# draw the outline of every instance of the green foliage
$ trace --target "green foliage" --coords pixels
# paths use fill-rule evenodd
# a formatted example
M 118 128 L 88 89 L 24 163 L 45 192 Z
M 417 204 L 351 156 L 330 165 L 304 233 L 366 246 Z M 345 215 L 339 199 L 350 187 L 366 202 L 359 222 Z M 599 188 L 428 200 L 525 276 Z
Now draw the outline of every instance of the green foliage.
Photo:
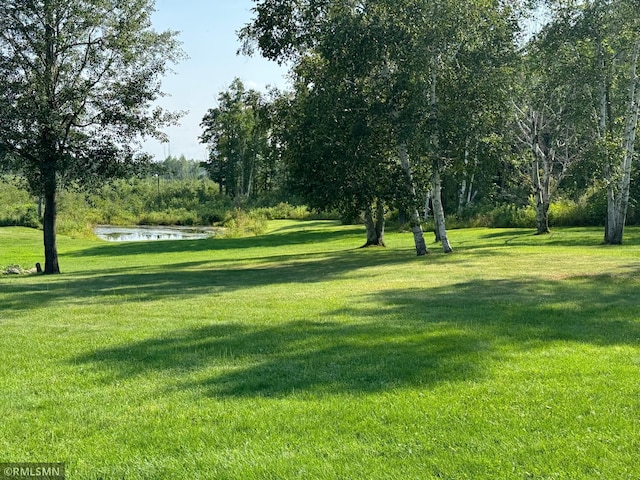
M 153 174 L 158 175 L 167 180 L 195 180 L 206 176 L 206 172 L 199 161 L 186 159 L 187 158 L 183 155 L 177 158 L 169 156 L 161 162 L 155 163 L 150 166 L 150 170 Z
M 268 206 L 276 197 L 257 197 L 252 203 L 240 197 L 235 200 L 219 193 L 217 184 L 205 178 L 198 180 L 166 180 L 162 178 L 150 177 L 143 179 L 116 180 L 92 193 L 68 191 L 62 192 L 58 199 L 58 228 L 61 233 L 77 237 L 90 237 L 94 226 L 98 224 L 119 225 L 207 225 L 231 223 L 232 234 L 236 236 L 246 233 L 255 234 L 262 232 L 264 220 L 289 219 L 334 218 L 332 214 L 310 212 L 306 206 L 294 205 L 279 201 L 272 206 Z M 26 191 L 7 183 L 0 182 L 0 225 L 12 225 L 40 227 L 37 215 L 37 206 Z
M 466 209 L 464 217 L 451 216 L 447 218 L 447 225 L 451 228 L 485 227 L 498 228 L 536 228 L 536 216 L 535 207 L 532 199 L 530 204 L 525 206 L 518 206 L 511 204 L 503 204 L 490 207 L 474 208 Z M 550 204 L 549 213 L 549 221 L 551 227 L 603 226 L 606 216 L 606 202 L 605 193 L 601 190 L 592 190 L 584 195 L 578 200 L 558 199 Z M 636 218 L 631 216 L 632 221 Z
M 165 138 L 160 129 L 172 124 L 180 116 L 152 106 L 161 95 L 159 81 L 168 68 L 168 64 L 183 57 L 174 32 L 155 32 L 152 27 L 153 0 L 105 0 L 98 2 L 83 0 L 24 2 L 20 0 L 4 0 L 0 5 L 0 105 L 0 163 L 8 164 L 24 176 L 33 194 L 51 194 L 51 189 L 76 184 L 95 184 L 107 178 L 131 175 L 131 169 L 146 163 L 146 155 L 138 154 L 134 146 L 141 137 Z
M 151 27 L 155 0 L 79 0 L 28 2 L 21 0 L 3 0 L 0 4 L 0 170 L 7 169 L 25 179 L 31 193 L 43 198 L 44 271 L 48 274 L 60 274 L 56 238 L 57 217 L 56 196 L 63 188 L 73 186 L 97 186 L 106 179 L 130 176 L 148 163 L 149 156 L 139 151 L 140 140 L 149 137 L 164 139 L 163 128 L 174 123 L 181 115 L 166 112 L 155 103 L 162 95 L 160 80 L 170 64 L 183 56 L 173 31 L 157 32 Z
M 41 225 L 38 213 L 36 202 L 28 192 L 13 185 L 3 182 L 0 178 L 0 226 L 23 226 L 35 228 L 39 228 Z
M 240 79 L 236 78 L 227 90 L 218 94 L 218 107 L 210 109 L 204 117 L 201 124 L 203 131 L 200 140 L 209 147 L 209 159 L 204 165 L 210 176 L 219 186 L 221 192 L 233 198 L 240 196 L 248 197 L 270 192 L 274 189 L 278 175 L 278 159 L 277 150 L 270 138 L 271 120 L 271 101 L 256 90 L 246 88 Z
M 77 192 L 64 191 L 59 195 L 58 202 L 58 210 L 57 229 L 59 233 L 77 238 L 93 238 L 93 228 L 98 222 L 98 216 L 96 211 L 91 208 L 86 199 L 85 195 Z
M 152 177 L 144 179 L 119 180 L 105 186 L 96 193 L 89 196 L 88 200 L 96 213 L 95 223 L 119 225 L 136 224 L 190 225 L 209 225 L 221 221 L 231 204 L 229 199 L 219 194 L 218 186 L 210 179 L 190 180 L 167 180 Z
M 506 203 L 501 204 L 491 205 L 484 204 L 465 209 L 463 216 L 453 216 L 447 218 L 447 224 L 452 228 L 484 227 L 499 228 L 534 228 L 536 223 L 535 207 L 532 203 L 522 206 Z
M 156 212 L 149 212 L 138 217 L 135 223 L 139 225 L 170 225 L 187 226 L 200 225 L 198 214 L 196 212 L 190 211 L 184 208 L 174 209 L 170 208 L 165 210 Z
M 261 213 L 256 211 L 248 213 L 239 209 L 232 209 L 227 215 L 223 223 L 224 230 L 220 236 L 224 238 L 235 238 L 244 237 L 250 235 L 255 236 L 263 234 L 267 228 L 267 218 Z
M 253 209 L 253 211 L 260 215 L 264 216 L 268 220 L 279 220 L 283 219 L 302 220 L 310 218 L 311 214 L 306 206 L 295 206 L 284 202 L 281 202 L 272 207 L 264 207 Z
M 562 199 L 557 200 L 550 205 L 549 212 L 549 217 L 551 226 L 601 226 L 605 223 L 607 206 L 605 192 L 601 190 L 588 193 L 583 196 L 577 201 Z

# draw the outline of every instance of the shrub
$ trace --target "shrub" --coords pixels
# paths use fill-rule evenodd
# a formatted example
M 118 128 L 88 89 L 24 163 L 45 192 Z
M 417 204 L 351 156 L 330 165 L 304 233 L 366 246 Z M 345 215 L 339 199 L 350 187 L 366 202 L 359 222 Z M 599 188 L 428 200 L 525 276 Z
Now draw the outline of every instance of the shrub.
M 489 208 L 478 209 L 460 218 L 455 222 L 458 227 L 480 227 L 503 228 L 535 228 L 535 209 L 533 205 L 522 206 L 518 206 L 511 204 L 500 204 Z
M 267 220 L 265 216 L 256 211 L 247 213 L 239 209 L 233 209 L 228 215 L 223 224 L 225 228 L 224 233 L 220 236 L 228 238 L 234 238 L 252 235 L 256 236 L 266 232 Z
M 22 226 L 35 228 L 39 228 L 41 224 L 36 203 L 34 199 L 25 191 L 12 184 L 0 181 L 0 226 Z
M 136 223 L 140 225 L 171 225 L 192 226 L 198 224 L 198 217 L 197 213 L 188 210 L 184 208 L 178 208 L 176 209 L 169 209 L 162 211 L 156 211 L 143 214 L 138 217 Z
M 294 206 L 284 202 L 281 202 L 276 205 L 271 207 L 263 207 L 255 209 L 253 211 L 269 220 L 283 219 L 302 220 L 308 218 L 310 214 L 306 206 Z
M 606 193 L 601 189 L 594 189 L 588 191 L 576 201 L 564 199 L 557 200 L 550 206 L 549 213 L 550 226 L 602 226 L 606 217 L 607 206 L 606 201 Z

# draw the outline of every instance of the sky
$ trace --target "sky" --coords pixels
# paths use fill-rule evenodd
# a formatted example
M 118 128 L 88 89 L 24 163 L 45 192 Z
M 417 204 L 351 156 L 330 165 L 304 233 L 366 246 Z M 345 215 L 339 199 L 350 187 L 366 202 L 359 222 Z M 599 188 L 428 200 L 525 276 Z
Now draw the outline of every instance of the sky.
M 142 146 L 159 161 L 170 155 L 177 157 L 183 154 L 187 159 L 204 160 L 208 156 L 206 146 L 199 143 L 198 138 L 201 133 L 200 122 L 208 109 L 216 107 L 218 94 L 227 89 L 235 77 L 241 78 L 246 87 L 264 91 L 267 85 L 287 88 L 286 69 L 262 58 L 257 54 L 251 57 L 236 54 L 240 44 L 236 34 L 252 17 L 253 0 L 156 0 L 156 11 L 153 17 L 154 28 L 158 31 L 172 30 L 179 31 L 183 49 L 189 58 L 173 66 L 174 73 L 169 73 L 163 80 L 163 91 L 169 95 L 157 103 L 170 111 L 188 111 L 177 126 L 166 129 L 171 143 L 165 144 L 150 140 Z
M 286 87 L 286 70 L 275 63 L 262 58 L 257 54 L 251 57 L 236 54 L 240 45 L 236 32 L 251 20 L 253 1 L 246 0 L 157 0 L 153 22 L 155 31 L 175 30 L 180 32 L 179 37 L 183 49 L 189 58 L 172 67 L 175 73 L 170 73 L 163 79 L 163 91 L 169 95 L 158 102 L 160 106 L 171 111 L 189 111 L 181 120 L 179 126 L 166 128 L 171 143 L 165 144 L 150 140 L 144 144 L 144 149 L 159 161 L 170 155 L 177 157 L 184 155 L 187 159 L 204 160 L 207 156 L 206 146 L 199 143 L 198 138 L 201 133 L 200 123 L 208 109 L 216 107 L 218 94 L 228 88 L 234 78 L 239 77 L 248 88 L 264 91 L 267 85 Z

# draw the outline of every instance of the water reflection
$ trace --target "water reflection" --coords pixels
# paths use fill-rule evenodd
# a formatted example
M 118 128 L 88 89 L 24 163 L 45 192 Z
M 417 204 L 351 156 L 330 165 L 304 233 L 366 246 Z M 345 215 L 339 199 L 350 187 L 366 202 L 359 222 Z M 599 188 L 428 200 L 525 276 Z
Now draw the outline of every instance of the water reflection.
M 211 227 L 174 227 L 152 226 L 139 226 L 125 227 L 105 225 L 101 225 L 95 228 L 94 233 L 101 239 L 113 242 L 138 241 L 174 240 L 197 239 L 203 239 L 211 237 L 215 235 L 215 229 Z

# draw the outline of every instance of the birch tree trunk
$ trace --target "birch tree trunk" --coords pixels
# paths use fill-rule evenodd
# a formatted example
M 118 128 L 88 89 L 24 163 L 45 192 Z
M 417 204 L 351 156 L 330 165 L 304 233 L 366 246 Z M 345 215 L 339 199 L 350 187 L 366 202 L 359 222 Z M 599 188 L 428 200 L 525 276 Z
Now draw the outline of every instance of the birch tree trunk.
M 461 216 L 465 205 L 465 201 L 468 196 L 467 191 L 467 178 L 468 174 L 467 169 L 469 162 L 469 139 L 466 140 L 464 155 L 464 164 L 463 177 L 461 183 L 459 192 L 458 201 L 457 215 Z
M 433 159 L 432 166 L 433 170 L 432 177 L 432 200 L 436 241 L 441 242 L 445 253 L 452 253 L 453 251 L 449 242 L 447 235 L 445 223 L 445 215 L 442 200 L 442 186 L 439 161 Z M 434 158 L 437 158 L 439 146 L 437 107 L 437 81 L 436 70 L 434 66 L 431 72 L 431 89 L 430 96 L 431 118 L 433 125 L 433 132 L 431 136 L 431 141 Z
M 416 205 L 417 197 L 411 164 L 410 163 L 406 143 L 401 143 L 397 149 L 401 165 L 407 179 L 411 201 L 410 214 L 410 224 L 414 238 L 415 249 L 418 256 L 423 256 L 429 253 L 425 242 L 418 209 Z
M 434 216 L 434 221 L 436 233 L 436 236 L 442 244 L 444 253 L 452 253 L 453 250 L 449 242 L 445 225 L 445 215 L 442 200 L 442 184 L 439 169 L 435 168 L 432 179 L 432 197 Z
M 552 193 L 551 192 L 551 182 L 555 159 L 555 151 L 552 145 L 553 141 L 543 114 L 531 108 L 525 111 L 519 109 L 521 119 L 517 122 L 521 133 L 520 142 L 527 146 L 531 153 L 530 173 L 536 214 L 536 235 L 550 233 L 548 215 Z
M 632 159 L 635 153 L 635 142 L 640 106 L 640 78 L 637 73 L 637 66 L 640 53 L 640 36 L 636 41 L 634 47 L 630 70 L 629 102 L 625 119 L 625 127 L 623 139 L 623 157 L 621 163 L 618 180 L 611 178 L 608 193 L 608 209 L 605 242 L 609 244 L 622 244 L 624 229 L 629 201 Z
M 531 174 L 534 192 L 536 215 L 536 234 L 540 235 L 550 233 L 548 218 L 548 212 L 550 204 L 548 199 L 549 197 L 548 192 L 545 188 L 545 183 L 548 183 L 548 179 L 545 181 L 541 180 L 540 175 L 540 162 L 538 158 L 534 158 L 531 167 Z

